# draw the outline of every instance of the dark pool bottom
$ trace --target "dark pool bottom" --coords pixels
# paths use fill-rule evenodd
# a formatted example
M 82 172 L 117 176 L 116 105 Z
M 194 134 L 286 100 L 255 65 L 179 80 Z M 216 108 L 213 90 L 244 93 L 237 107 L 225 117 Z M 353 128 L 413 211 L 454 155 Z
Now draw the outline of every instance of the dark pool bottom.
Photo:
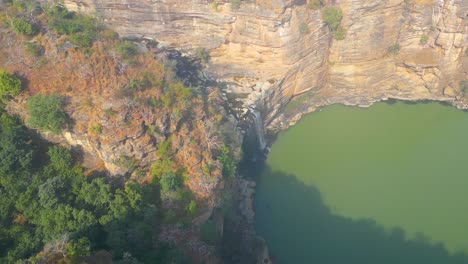
M 258 180 L 256 199 L 256 226 L 258 233 L 265 238 L 276 263 L 361 264 L 432 264 L 468 263 L 468 198 L 468 113 L 435 103 L 425 104 L 406 104 L 400 102 L 393 104 L 381 103 L 367 109 L 354 108 L 337 105 L 328 107 L 322 111 L 307 116 L 295 126 L 280 135 L 271 150 L 265 167 Z

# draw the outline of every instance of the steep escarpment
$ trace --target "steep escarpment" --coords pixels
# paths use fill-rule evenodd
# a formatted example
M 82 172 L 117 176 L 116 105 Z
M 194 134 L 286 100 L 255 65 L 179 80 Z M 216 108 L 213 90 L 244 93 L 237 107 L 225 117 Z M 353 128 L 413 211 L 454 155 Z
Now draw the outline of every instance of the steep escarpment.
M 342 24 L 347 32 L 346 39 L 341 41 L 333 40 L 329 30 L 322 20 L 322 11 L 309 8 L 305 1 L 241 1 L 239 6 L 222 1 L 195 1 L 187 2 L 174 0 L 159 2 L 135 1 L 124 3 L 117 1 L 82 1 L 66 0 L 66 6 L 74 10 L 94 13 L 124 36 L 154 38 L 170 46 L 191 52 L 200 47 L 209 49 L 212 59 L 206 71 L 213 77 L 228 84 L 229 92 L 244 94 L 244 105 L 257 105 L 267 117 L 265 121 L 273 127 L 286 127 L 299 117 L 298 113 L 313 111 L 318 106 L 340 102 L 355 105 L 368 105 L 374 101 L 391 97 L 411 100 L 428 99 L 449 101 L 462 107 L 464 98 L 457 81 L 466 78 L 467 58 L 465 51 L 468 44 L 466 16 L 468 8 L 466 1 L 458 0 L 451 1 L 401 0 L 358 1 L 352 0 L 325 1 L 327 5 L 339 7 L 343 13 Z M 282 109 L 293 97 L 298 97 L 286 113 Z M 391 46 L 398 47 L 399 52 L 388 52 Z
M 224 214 L 214 217 L 212 212 L 229 203 L 229 197 L 223 197 L 223 186 L 234 181 L 235 165 L 240 144 L 234 123 L 229 118 L 218 88 L 208 85 L 197 69 L 201 67 L 199 61 L 163 47 L 152 41 L 125 41 L 93 18 L 69 12 L 60 5 L 39 5 L 34 1 L 11 1 L 0 5 L 0 70 L 2 81 L 0 88 L 0 112 L 17 116 L 28 128 L 37 132 L 35 141 L 41 136 L 47 140 L 67 147 L 75 153 L 77 161 L 87 169 L 78 176 L 101 177 L 121 188 L 128 185 L 151 189 L 157 195 L 150 202 L 158 206 L 157 212 L 150 217 L 156 232 L 146 233 L 151 235 L 148 252 L 158 252 L 166 247 L 177 248 L 176 257 L 181 252 L 198 263 L 216 263 L 220 261 L 216 248 Z M 39 246 L 55 242 L 56 237 L 38 238 L 44 240 L 18 255 L 29 258 L 40 250 Z M 11 230 L 35 224 L 29 217 L 18 222 L 4 221 Z M 1 252 L 0 258 L 22 247 L 8 240 L 8 250 Z M 58 230 L 57 235 L 77 235 L 71 225 Z M 124 252 L 115 251 L 108 246 L 109 252 L 114 260 L 125 258 Z M 92 245 L 92 252 L 105 248 L 104 244 Z M 122 226 L 115 229 L 119 232 L 129 228 Z M 134 237 L 146 232 L 139 230 Z M 47 157 L 38 161 L 48 163 Z M 18 260 L 16 255 L 8 259 Z M 4 188 L 2 180 L 0 191 Z

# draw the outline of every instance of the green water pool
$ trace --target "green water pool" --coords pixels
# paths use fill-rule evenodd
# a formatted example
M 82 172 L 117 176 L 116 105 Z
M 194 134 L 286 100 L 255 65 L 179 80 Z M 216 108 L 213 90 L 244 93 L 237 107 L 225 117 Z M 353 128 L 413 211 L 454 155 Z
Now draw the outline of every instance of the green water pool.
M 279 135 L 272 147 L 264 169 L 259 177 L 256 198 L 256 227 L 259 234 L 265 238 L 276 263 L 359 264 L 379 264 L 468 263 L 468 198 L 468 113 L 436 103 L 407 104 L 400 102 L 394 104 L 380 103 L 366 109 L 334 105 L 305 117 L 296 125 Z

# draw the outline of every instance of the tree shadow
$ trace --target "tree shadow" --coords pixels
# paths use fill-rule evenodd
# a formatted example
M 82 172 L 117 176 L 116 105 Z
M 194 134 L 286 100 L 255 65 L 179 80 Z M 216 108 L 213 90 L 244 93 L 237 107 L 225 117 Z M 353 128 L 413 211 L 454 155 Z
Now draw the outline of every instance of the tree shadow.
M 356 220 L 333 214 L 323 201 L 319 190 L 313 186 L 308 186 L 297 180 L 295 176 L 279 172 L 272 172 L 270 167 L 266 167 L 263 175 L 269 179 L 259 177 L 256 198 L 256 228 L 258 233 L 265 238 L 275 263 L 309 263 L 332 264 L 414 264 L 418 263 L 431 264 L 457 264 L 468 263 L 468 256 L 461 253 L 452 256 L 442 244 L 433 244 L 422 236 L 414 240 L 407 239 L 404 230 L 398 229 L 387 231 L 380 225 L 371 219 Z

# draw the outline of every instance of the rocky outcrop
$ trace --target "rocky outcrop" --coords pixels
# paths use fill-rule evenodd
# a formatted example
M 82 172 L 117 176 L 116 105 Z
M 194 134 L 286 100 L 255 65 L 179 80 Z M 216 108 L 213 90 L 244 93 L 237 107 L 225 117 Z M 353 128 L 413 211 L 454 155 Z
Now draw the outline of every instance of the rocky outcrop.
M 242 1 L 238 8 L 224 1 L 209 2 L 205 0 L 185 1 L 178 0 L 156 1 L 129 1 L 65 0 L 66 5 L 69 9 L 97 14 L 104 21 L 123 36 L 154 38 L 169 46 L 192 52 L 199 46 L 210 50 L 211 60 L 206 71 L 214 78 L 227 84 L 230 92 L 246 95 L 243 101 L 245 105 L 258 104 L 266 115 L 266 120 L 272 127 L 285 127 L 302 112 L 312 110 L 318 106 L 337 102 L 361 105 L 367 105 L 374 101 L 391 97 L 410 100 L 423 99 L 445 100 L 456 103 L 462 99 L 456 80 L 467 78 L 468 59 L 465 51 L 468 45 L 467 2 L 462 0 L 331 0 L 326 4 L 340 7 L 343 11 L 343 24 L 347 31 L 347 38 L 342 41 L 333 40 L 328 29 L 322 21 L 320 10 L 310 10 L 304 1 L 282 0 Z M 310 91 L 315 94 L 303 104 L 310 106 L 291 114 L 280 111 L 292 98 Z M 398 43 L 401 48 L 399 54 L 391 54 L 387 48 Z M 309 30 L 305 33 L 298 28 L 306 26 Z M 451 92 L 443 93 L 448 86 Z

